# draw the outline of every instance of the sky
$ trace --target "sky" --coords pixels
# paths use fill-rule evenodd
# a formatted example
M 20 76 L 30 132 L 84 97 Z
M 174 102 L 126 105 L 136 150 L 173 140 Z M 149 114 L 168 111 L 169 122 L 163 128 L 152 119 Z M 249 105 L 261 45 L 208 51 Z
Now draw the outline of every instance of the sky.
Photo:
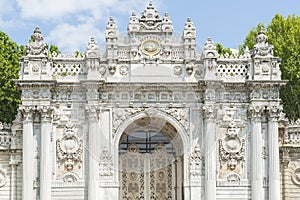
M 91 37 L 95 37 L 99 44 L 104 44 L 105 34 L 105 30 L 109 17 L 112 16 L 116 22 L 120 32 L 126 32 L 130 16 L 134 10 L 139 17 L 150 1 L 148 0 L 0 0 L 0 30 L 6 33 L 19 45 L 26 45 L 37 25 L 42 32 L 45 42 L 56 45 L 61 51 L 71 53 L 77 50 L 84 51 Z M 239 0 L 152 0 L 153 4 L 157 9 L 162 17 L 166 11 L 173 22 L 174 30 L 181 34 L 186 20 L 189 16 L 196 27 L 197 33 L 197 43 L 199 47 L 203 46 L 207 38 L 211 37 L 215 43 L 221 43 L 224 47 L 235 48 L 242 44 L 249 30 L 254 27 L 259 23 L 269 24 L 276 13 L 286 16 L 293 14 L 300 16 L 300 0 L 253 0 L 249 1 Z

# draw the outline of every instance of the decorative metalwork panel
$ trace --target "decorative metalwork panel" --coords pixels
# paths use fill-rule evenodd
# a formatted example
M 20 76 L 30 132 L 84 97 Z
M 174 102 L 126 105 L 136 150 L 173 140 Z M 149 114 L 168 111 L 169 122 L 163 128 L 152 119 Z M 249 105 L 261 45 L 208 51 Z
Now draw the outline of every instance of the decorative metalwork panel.
M 139 150 L 135 144 L 131 144 L 128 149 L 126 153 L 120 156 L 120 173 L 121 189 L 120 193 L 121 195 L 121 199 L 142 199 L 147 200 L 158 199 L 171 200 L 173 195 L 173 186 L 174 180 L 172 176 L 173 172 L 173 168 L 172 165 L 174 161 L 174 157 L 166 151 L 165 147 L 161 144 L 157 144 L 154 153 L 150 154 L 143 154 L 139 153 Z

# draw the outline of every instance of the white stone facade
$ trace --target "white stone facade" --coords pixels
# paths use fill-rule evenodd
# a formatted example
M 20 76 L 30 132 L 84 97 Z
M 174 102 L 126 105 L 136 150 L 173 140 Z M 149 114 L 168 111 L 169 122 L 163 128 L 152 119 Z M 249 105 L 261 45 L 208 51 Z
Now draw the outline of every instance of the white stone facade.
M 139 18 L 134 12 L 130 18 L 127 35 L 120 35 L 116 23 L 110 17 L 106 31 L 106 50 L 101 51 L 95 39 L 91 38 L 84 55 L 67 55 L 48 54 L 40 29 L 36 28 L 28 45 L 26 55 L 21 58 L 21 67 L 20 78 L 16 82 L 22 93 L 22 101 L 17 118 L 11 127 L 1 125 L 0 140 L 0 199 L 44 200 L 77 199 L 93 200 L 98 199 L 114 200 L 136 198 L 189 200 L 236 199 L 296 199 L 300 192 L 300 167 L 298 147 L 293 147 L 300 144 L 299 126 L 289 126 L 280 116 L 282 110 L 279 97 L 279 90 L 287 81 L 282 81 L 279 67 L 280 59 L 273 56 L 273 47 L 267 43 L 268 38 L 262 30 L 257 37 L 255 48 L 252 52 L 246 51 L 244 55 L 219 56 L 212 40 L 209 37 L 202 52 L 197 52 L 196 43 L 196 30 L 191 20 L 187 19 L 182 36 L 174 34 L 171 20 L 167 13 L 162 18 L 150 2 Z M 163 145 L 158 140 L 152 154 L 145 154 L 133 144 L 129 145 L 127 153 L 122 154 L 120 146 L 125 137 L 143 131 L 155 131 L 170 141 Z M 174 147 L 174 154 L 167 154 L 168 145 Z M 160 164 L 167 161 L 167 165 L 152 169 Z M 135 158 L 133 162 L 127 160 Z

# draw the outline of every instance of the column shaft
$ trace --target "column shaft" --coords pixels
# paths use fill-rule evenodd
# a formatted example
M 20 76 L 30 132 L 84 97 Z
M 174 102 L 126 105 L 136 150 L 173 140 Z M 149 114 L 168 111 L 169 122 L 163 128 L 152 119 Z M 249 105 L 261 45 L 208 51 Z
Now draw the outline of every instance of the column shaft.
M 280 200 L 280 167 L 279 154 L 278 133 L 278 122 L 275 120 L 270 119 L 268 123 L 269 135 L 268 134 L 269 140 L 269 199 L 276 200 Z
M 262 200 L 264 196 L 263 187 L 263 172 L 262 147 L 262 143 L 261 126 L 261 122 L 258 120 L 254 120 L 252 123 L 252 135 L 251 139 L 252 139 L 251 143 L 252 147 L 251 158 L 252 156 L 252 186 L 252 199 L 255 200 Z
M 23 174 L 22 181 L 22 200 L 32 200 L 34 199 L 33 192 L 34 169 L 34 155 L 33 134 L 33 124 L 31 116 L 29 116 L 24 120 L 23 125 L 23 162 L 22 160 L 23 167 L 23 171 L 22 176 Z
M 41 144 L 40 151 L 41 149 L 40 168 L 40 199 L 43 200 L 50 200 L 51 198 L 51 147 L 51 125 L 50 121 L 44 120 L 42 118 L 41 127 Z
M 97 147 L 97 130 L 98 124 L 96 120 L 90 120 L 89 123 L 89 149 L 88 153 L 89 163 L 89 170 L 88 189 L 88 198 L 89 200 L 93 200 L 97 199 L 97 184 L 98 170 L 97 154 L 98 156 Z
M 216 199 L 216 159 L 217 161 L 216 154 L 216 140 L 215 131 L 216 125 L 212 120 L 208 120 L 207 123 L 206 133 L 205 137 L 205 141 L 208 141 L 204 144 L 205 146 L 205 199 L 208 200 Z

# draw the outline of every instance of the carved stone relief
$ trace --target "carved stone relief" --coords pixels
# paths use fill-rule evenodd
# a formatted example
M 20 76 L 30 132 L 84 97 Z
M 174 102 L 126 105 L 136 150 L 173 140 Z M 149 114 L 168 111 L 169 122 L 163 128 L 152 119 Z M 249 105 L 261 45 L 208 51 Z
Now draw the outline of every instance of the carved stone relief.
M 99 170 L 100 178 L 107 178 L 112 176 L 113 174 L 113 158 L 111 153 L 107 150 L 103 150 L 102 154 L 100 156 L 99 166 Z
M 0 188 L 5 186 L 7 181 L 7 179 L 5 171 L 2 169 L 0 169 Z
M 158 111 L 162 112 L 171 116 L 175 118 L 183 127 L 186 131 L 188 134 L 190 129 L 189 126 L 189 108 L 154 108 L 150 107 L 152 108 L 117 108 L 113 113 L 113 136 L 114 136 L 122 122 L 123 122 L 127 119 L 129 119 L 131 115 L 132 116 L 141 112 L 144 112 L 151 117 L 156 115 L 154 114 Z
M 200 148 L 199 144 L 197 144 L 194 149 L 194 152 L 191 154 L 190 159 L 190 173 L 192 178 L 198 179 L 203 175 L 202 172 L 202 158 L 200 150 Z
M 220 173 L 221 177 L 229 172 L 243 173 L 243 164 L 245 160 L 245 139 L 239 136 L 240 128 L 236 127 L 236 123 L 232 121 L 227 129 L 225 134 L 222 139 L 219 140 L 219 152 L 220 168 Z
M 64 172 L 73 172 L 81 168 L 83 156 L 83 142 L 76 134 L 74 125 L 69 121 L 66 125 L 62 135 L 56 142 L 58 167 Z M 75 168 L 76 165 L 76 170 Z

